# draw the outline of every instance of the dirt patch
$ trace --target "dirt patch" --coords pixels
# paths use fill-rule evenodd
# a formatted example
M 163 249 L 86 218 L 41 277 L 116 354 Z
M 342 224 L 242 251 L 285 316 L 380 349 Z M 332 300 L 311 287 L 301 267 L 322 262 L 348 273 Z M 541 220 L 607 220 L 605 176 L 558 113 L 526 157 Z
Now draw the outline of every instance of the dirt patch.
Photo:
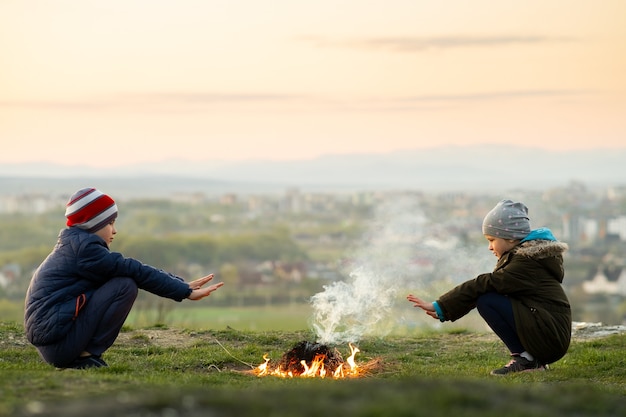
M 23 333 L 11 332 L 3 332 L 5 336 L 0 339 L 0 349 L 4 348 L 21 347 L 25 346 L 30 345 Z
M 167 347 L 186 348 L 192 346 L 200 341 L 198 337 L 197 333 L 173 329 L 143 329 L 120 333 L 115 344 L 126 346 L 141 346 L 152 345 L 162 347 Z
M 617 334 L 621 334 L 626 333 L 626 325 L 604 325 L 601 323 L 575 322 L 572 325 L 572 338 L 575 340 L 582 340 L 599 338 Z
M 197 343 L 207 340 L 207 336 L 199 333 L 174 329 L 150 329 L 146 330 L 135 330 L 128 332 L 121 333 L 115 343 L 127 346 L 139 346 L 152 345 L 162 347 L 170 347 L 183 348 L 192 346 Z M 574 322 L 572 326 L 572 340 L 586 340 L 600 338 L 616 334 L 622 334 L 626 333 L 626 325 L 605 325 L 600 323 Z M 474 340 L 496 340 L 497 338 L 494 333 L 486 332 L 488 333 L 472 334 L 470 337 Z M 215 338 L 210 337 L 211 341 Z

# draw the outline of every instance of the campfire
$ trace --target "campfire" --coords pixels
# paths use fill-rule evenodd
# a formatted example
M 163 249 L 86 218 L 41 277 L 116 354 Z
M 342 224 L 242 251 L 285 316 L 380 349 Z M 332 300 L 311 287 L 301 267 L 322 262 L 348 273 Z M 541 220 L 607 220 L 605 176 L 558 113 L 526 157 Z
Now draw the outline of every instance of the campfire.
M 332 349 L 324 344 L 303 341 L 296 344 L 290 351 L 286 352 L 276 364 L 273 364 L 267 354 L 262 357 L 266 361 L 261 364 L 253 371 L 258 377 L 271 375 L 285 378 L 296 377 L 304 377 L 337 378 L 357 377 L 362 374 L 362 369 L 358 367 L 355 361 L 355 355 L 359 352 L 358 348 L 350 343 L 349 345 L 351 353 L 345 362 L 340 352 L 336 349 Z

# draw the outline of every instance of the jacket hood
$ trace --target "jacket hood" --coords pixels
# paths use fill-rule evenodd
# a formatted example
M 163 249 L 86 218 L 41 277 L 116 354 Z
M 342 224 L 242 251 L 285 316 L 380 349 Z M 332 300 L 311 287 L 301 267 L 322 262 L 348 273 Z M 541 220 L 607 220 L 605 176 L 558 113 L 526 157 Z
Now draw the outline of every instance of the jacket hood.
M 542 228 L 534 229 L 526 236 L 514 250 L 515 253 L 519 255 L 537 259 L 543 259 L 563 255 L 564 252 L 568 250 L 568 244 L 561 242 L 559 242 L 553 234 L 550 229 L 544 227 Z
M 566 243 L 554 240 L 549 240 L 538 239 L 521 242 L 514 250 L 515 254 L 538 259 L 543 259 L 563 255 L 569 248 Z
M 537 239 L 520 243 L 512 252 L 516 255 L 531 258 L 542 264 L 543 268 L 559 282 L 562 283 L 564 278 L 563 255 L 568 248 L 568 244 L 558 241 Z
M 555 241 L 557 240 L 550 229 L 544 227 L 542 228 L 534 229 L 525 237 L 520 241 L 523 242 L 533 240 L 548 240 Z

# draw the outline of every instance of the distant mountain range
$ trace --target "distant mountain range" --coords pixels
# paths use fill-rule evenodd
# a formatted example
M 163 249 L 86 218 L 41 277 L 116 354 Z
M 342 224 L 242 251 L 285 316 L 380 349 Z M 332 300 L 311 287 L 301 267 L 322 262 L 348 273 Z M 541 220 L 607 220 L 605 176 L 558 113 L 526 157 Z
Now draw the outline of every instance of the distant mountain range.
M 156 163 L 131 165 L 113 169 L 102 169 L 83 166 L 63 166 L 46 163 L 0 164 L 0 193 L 27 190 L 37 192 L 72 189 L 88 185 L 104 188 L 147 195 L 180 192 L 260 192 L 283 191 L 289 187 L 335 191 L 346 190 L 409 189 L 429 191 L 484 190 L 507 188 L 542 189 L 578 181 L 592 187 L 626 185 L 626 148 L 567 151 L 551 151 L 525 147 L 481 145 L 407 150 L 383 154 L 342 154 L 321 156 L 313 159 L 288 161 L 255 160 L 231 162 L 210 160 L 199 162 L 172 160 Z

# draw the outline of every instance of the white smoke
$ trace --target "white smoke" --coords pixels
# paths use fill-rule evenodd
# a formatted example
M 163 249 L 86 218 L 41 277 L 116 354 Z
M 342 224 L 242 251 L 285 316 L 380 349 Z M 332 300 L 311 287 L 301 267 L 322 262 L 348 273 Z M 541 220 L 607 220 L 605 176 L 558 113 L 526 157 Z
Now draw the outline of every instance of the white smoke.
M 316 332 L 319 343 L 330 344 L 335 344 L 358 341 L 365 334 L 372 331 L 388 314 L 393 302 L 397 290 L 393 287 L 386 288 L 378 283 L 384 282 L 384 278 L 380 279 L 363 268 L 359 268 L 351 274 L 352 281 L 350 283 L 336 282 L 324 287 L 324 291 L 313 296 L 312 301 L 314 309 L 314 320 L 313 327 Z
M 317 336 L 317 342 L 327 344 L 339 344 L 358 341 L 365 335 L 385 335 L 391 330 L 398 317 L 393 318 L 395 301 L 402 300 L 406 305 L 406 310 L 414 314 L 409 303 L 404 300 L 405 293 L 397 293 L 408 288 L 419 290 L 436 281 L 460 282 L 481 273 L 486 266 L 485 247 L 480 248 L 483 256 L 477 256 L 477 247 L 465 248 L 459 241 L 458 235 L 460 227 L 454 225 L 455 219 L 450 219 L 446 222 L 432 222 L 426 218 L 419 206 L 417 196 L 403 195 L 385 202 L 378 208 L 368 233 L 364 236 L 363 243 L 356 248 L 347 272 L 347 280 L 332 283 L 311 298 L 313 313 L 311 325 Z

